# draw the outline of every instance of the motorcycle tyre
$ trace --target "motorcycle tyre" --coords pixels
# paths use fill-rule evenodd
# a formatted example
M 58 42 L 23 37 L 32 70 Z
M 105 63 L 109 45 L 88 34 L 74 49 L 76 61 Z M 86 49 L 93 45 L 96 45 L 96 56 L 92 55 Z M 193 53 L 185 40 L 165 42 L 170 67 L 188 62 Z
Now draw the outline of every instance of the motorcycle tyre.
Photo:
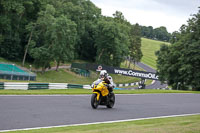
M 99 101 L 97 101 L 97 94 L 93 93 L 91 97 L 91 105 L 93 109 L 96 109 L 98 107 L 99 103 Z
M 109 99 L 108 105 L 106 105 L 108 109 L 109 108 L 113 108 L 113 107 L 115 103 L 115 94 L 111 92 L 110 96 L 111 94 L 111 96 Z M 114 98 L 113 99 L 112 102 L 110 98 Z

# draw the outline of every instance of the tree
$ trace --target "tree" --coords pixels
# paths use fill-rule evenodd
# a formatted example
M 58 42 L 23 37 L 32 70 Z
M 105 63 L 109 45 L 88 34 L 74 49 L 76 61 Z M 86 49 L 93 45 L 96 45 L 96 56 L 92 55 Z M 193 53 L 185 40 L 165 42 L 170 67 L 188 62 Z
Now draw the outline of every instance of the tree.
M 74 46 L 76 42 L 77 33 L 76 30 L 76 24 L 70 20 L 69 20 L 67 16 L 63 15 L 56 17 L 56 12 L 55 8 L 51 5 L 47 4 L 46 8 L 45 10 L 40 12 L 39 15 L 37 22 L 34 24 L 31 23 L 27 28 L 30 29 L 31 35 L 33 34 L 33 38 L 32 42 L 36 45 L 31 47 L 30 53 L 35 60 L 35 64 L 39 67 L 42 67 L 43 73 L 45 70 L 45 68 L 50 67 L 50 62 L 55 60 L 57 63 L 56 71 L 57 70 L 61 62 L 67 61 L 71 61 L 74 57 Z M 34 28 L 34 34 L 32 33 Z
M 33 40 L 31 40 L 31 43 L 36 45 L 30 48 L 29 53 L 34 59 L 34 61 L 37 68 L 42 67 L 42 71 L 44 74 L 45 69 L 49 67 L 50 67 L 50 62 L 53 61 L 53 55 L 51 51 L 51 47 L 53 46 L 53 40 L 49 34 L 52 30 L 53 25 L 51 24 L 55 23 L 56 20 L 54 16 L 55 12 L 55 8 L 51 5 L 47 4 L 45 10 L 39 12 L 39 16 L 38 19 L 34 24 L 32 23 L 28 26 L 28 30 L 29 28 L 31 33 L 35 28 L 34 32 L 35 31 L 33 35 Z
M 9 59 L 13 59 L 18 60 L 22 59 L 24 51 L 24 48 L 28 41 L 27 34 L 26 26 L 28 23 L 36 21 L 37 17 L 37 14 L 42 6 L 40 5 L 42 5 L 40 0 L 31 0 L 27 1 L 19 0 L 1 0 L 0 5 L 0 32 L 0 56 Z
M 22 1 L 18 2 L 17 0 L 1 0 L 0 7 L 0 20 L 1 18 L 0 25 L 1 28 L 0 33 L 1 37 L 0 50 L 0 56 L 4 57 L 8 59 L 15 59 L 15 57 L 19 57 L 20 55 L 21 54 L 17 51 L 22 51 L 22 48 L 20 44 L 21 40 L 20 35 L 21 37 L 21 32 L 20 34 L 21 28 L 21 23 L 22 17 L 24 13 L 25 9 Z
M 52 25 L 51 29 L 47 33 L 50 39 L 50 41 L 49 43 L 53 44 L 52 45 L 50 49 L 50 53 L 52 54 L 54 59 L 57 63 L 56 71 L 57 71 L 59 66 L 61 62 L 70 61 L 74 59 L 74 46 L 76 42 L 76 24 L 70 20 L 65 16 L 61 15 L 60 17 L 56 18 L 55 22 Z
M 128 55 L 128 47 L 129 43 L 128 32 L 125 31 L 126 27 L 123 25 L 114 21 L 113 22 L 113 18 L 105 18 L 98 22 L 98 32 L 96 36 L 97 36 L 95 41 L 96 41 L 95 45 L 97 49 L 96 63 L 97 62 L 101 64 L 104 64 L 112 66 L 120 66 L 120 64 L 124 59 L 124 57 Z
M 134 24 L 136 25 L 132 26 L 130 34 L 130 40 L 131 42 L 129 48 L 129 50 L 130 54 L 129 52 L 130 57 L 134 62 L 135 65 L 135 62 L 139 62 L 141 59 L 143 55 L 141 49 L 141 32 L 139 24 Z M 129 69 L 130 67 L 130 61 L 129 63 Z
M 62 3 L 57 6 L 58 8 L 57 14 L 64 14 L 72 21 L 76 23 L 77 27 L 77 43 L 75 44 L 76 58 L 92 61 L 95 61 L 96 54 L 96 50 L 94 45 L 95 43 L 95 37 L 94 37 L 97 31 L 96 32 L 97 24 L 100 17 L 101 19 L 101 10 L 94 5 L 91 1 L 85 0 L 70 0 L 66 1 L 62 1 Z
M 42 67 L 42 73 L 44 73 L 46 68 L 50 68 L 50 66 L 51 68 L 50 63 L 53 59 L 53 57 L 49 51 L 49 47 L 45 46 L 40 46 L 42 47 L 38 47 L 31 50 L 31 54 L 34 59 L 35 59 L 34 63 L 36 67 L 37 68 Z
M 166 41 L 168 42 L 170 40 L 171 36 L 170 32 L 169 34 L 168 32 L 166 28 L 167 27 L 162 26 L 154 29 L 153 28 L 152 26 L 145 27 L 147 26 L 141 26 L 141 32 L 142 36 L 147 38 L 160 40 L 162 41 Z
M 180 39 L 181 34 L 177 31 L 176 31 L 174 32 L 173 32 L 170 39 L 170 43 L 172 44 L 176 42 Z
M 141 26 L 141 35 L 144 37 L 151 38 L 149 39 L 154 39 L 155 35 L 154 34 L 154 30 L 152 26 L 147 26 L 149 27 L 144 26 Z
M 168 32 L 166 28 L 167 27 L 162 26 L 161 27 L 154 29 L 154 34 L 156 39 L 163 41 L 169 41 L 171 36 Z
M 96 57 L 96 53 L 97 51 L 95 47 L 95 35 L 97 31 L 97 24 L 101 17 L 101 10 L 97 7 L 90 1 L 86 1 L 82 3 L 83 12 L 83 16 L 81 16 L 85 19 L 81 21 L 82 26 L 84 27 L 84 32 L 83 30 L 82 36 L 80 33 L 80 39 L 81 39 L 80 43 L 77 43 L 76 47 L 80 58 L 86 60 L 94 62 Z
M 116 11 L 113 15 L 115 22 L 121 23 L 122 24 L 127 22 L 122 12 L 118 11 Z
M 169 46 L 165 44 L 162 44 L 160 50 L 156 52 L 157 60 L 157 71 L 159 76 L 159 80 L 163 82 L 166 81 L 167 81 L 168 84 L 172 86 L 173 89 L 179 89 L 178 86 L 178 85 L 181 81 L 180 76 L 181 76 L 179 72 L 178 74 L 178 71 L 181 65 L 179 61 L 178 63 L 178 59 L 180 55 L 180 53 L 176 51 L 176 50 Z M 177 46 L 176 49 L 179 49 Z
M 200 75 L 200 37 L 199 39 L 200 33 L 200 9 L 197 14 L 194 14 L 192 18 L 188 20 L 188 24 L 186 25 L 181 26 L 180 31 L 180 33 L 178 33 L 174 34 L 174 35 L 176 39 L 172 40 L 175 42 L 170 46 L 162 46 L 160 50 L 157 53 L 158 58 L 157 62 L 158 66 L 158 71 L 160 78 L 161 81 L 167 81 L 169 85 L 172 85 L 173 89 L 187 89 L 191 87 L 195 90 L 199 90 L 200 92 L 200 81 L 199 83 Z
M 0 7 L 0 56 L 8 59 L 23 60 L 22 63 L 24 66 L 25 61 L 34 62 L 37 67 L 42 67 L 43 72 L 48 67 L 50 67 L 50 62 L 57 61 L 57 69 L 60 63 L 60 62 L 69 61 L 73 59 L 82 59 L 94 62 L 99 62 L 114 66 L 119 66 L 122 61 L 129 55 L 131 39 L 134 44 L 134 60 L 139 60 L 140 58 L 138 52 L 138 48 L 140 48 L 140 37 L 136 34 L 130 35 L 132 25 L 126 20 L 122 12 L 118 11 L 114 12 L 113 17 L 105 17 L 101 15 L 101 10 L 97 7 L 89 0 L 25 0 L 27 1 L 19 0 L 1 0 Z M 108 55 L 103 55 L 104 51 Z M 133 31 L 138 32 L 137 28 Z

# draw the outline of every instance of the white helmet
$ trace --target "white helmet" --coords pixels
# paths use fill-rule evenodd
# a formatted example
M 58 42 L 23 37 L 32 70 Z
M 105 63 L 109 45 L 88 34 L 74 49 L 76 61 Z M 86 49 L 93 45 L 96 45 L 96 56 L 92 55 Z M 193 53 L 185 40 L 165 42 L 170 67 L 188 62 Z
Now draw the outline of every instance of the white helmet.
M 108 74 L 106 70 L 102 70 L 100 73 L 100 78 L 105 78 L 109 75 Z

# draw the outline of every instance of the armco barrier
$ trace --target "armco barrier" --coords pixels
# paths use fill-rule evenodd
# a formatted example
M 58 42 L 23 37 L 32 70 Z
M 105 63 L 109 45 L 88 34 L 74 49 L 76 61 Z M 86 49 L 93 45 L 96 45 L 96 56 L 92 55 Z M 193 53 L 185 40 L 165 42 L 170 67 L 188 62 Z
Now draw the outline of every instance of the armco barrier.
M 0 82 L 0 89 L 14 89 L 29 90 L 46 89 L 66 89 L 71 88 L 71 89 L 75 88 L 90 89 L 91 89 L 91 86 L 89 85 L 72 84 L 64 83 L 27 83 L 5 82 Z M 138 85 L 138 82 L 134 83 L 122 84 L 117 84 L 116 87 L 130 86 L 137 85 Z
M 4 83 L 2 82 L 0 82 L 0 89 L 4 89 Z
M 49 83 L 30 83 L 28 84 L 28 88 L 29 90 L 42 89 L 49 89 L 49 85 L 48 87 Z
M 49 89 L 67 89 L 68 85 L 67 83 L 49 83 Z
M 27 90 L 28 86 L 29 83 L 19 83 L 9 82 L 5 82 L 4 85 L 4 89 L 14 89 Z
M 83 85 L 83 88 L 86 89 L 91 89 L 91 85 Z
M 67 88 L 83 88 L 83 85 L 75 84 L 68 84 Z
M 122 84 L 116 84 L 116 88 L 117 87 L 130 86 L 138 85 L 140 83 L 138 82 L 134 82 L 136 83 L 132 83 Z
M 60 83 L 24 83 L 8 82 L 0 82 L 0 89 L 7 89 L 5 90 L 12 89 L 27 90 L 47 89 L 61 89 L 76 88 L 91 89 L 90 85 L 82 85 L 76 84 Z

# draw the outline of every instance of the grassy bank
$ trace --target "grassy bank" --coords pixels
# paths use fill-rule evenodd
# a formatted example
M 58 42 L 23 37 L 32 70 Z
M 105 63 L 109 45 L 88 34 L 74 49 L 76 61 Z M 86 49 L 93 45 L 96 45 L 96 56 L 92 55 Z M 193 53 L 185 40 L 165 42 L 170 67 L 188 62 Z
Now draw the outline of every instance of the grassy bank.
M 59 69 L 59 71 L 58 72 L 54 71 L 49 71 L 43 74 L 39 73 L 37 73 L 37 82 L 44 82 L 59 83 L 63 83 L 86 84 L 90 84 L 94 82 L 98 78 L 99 74 L 99 73 L 92 72 L 92 75 L 89 77 L 80 76 L 68 70 L 64 69 Z M 113 78 L 113 79 L 116 84 L 123 83 L 130 83 L 135 82 L 140 80 L 141 79 L 131 77 L 118 75 L 114 74 L 110 74 Z
M 88 77 L 81 76 L 76 74 L 75 73 L 70 71 L 66 69 L 59 69 L 57 73 L 57 71 L 48 71 L 43 74 L 40 72 L 37 73 L 37 76 L 36 81 L 31 81 L 29 82 L 34 82 L 38 83 L 42 82 L 43 83 L 63 83 L 80 84 L 84 85 L 87 84 L 92 84 L 98 78 L 99 74 L 99 73 L 92 72 L 92 76 Z M 114 83 L 118 84 L 123 83 L 131 83 L 135 82 L 140 81 L 140 80 L 141 79 L 132 77 L 119 75 L 114 74 L 110 74 L 113 78 Z M 8 80 L 0 79 L 0 82 L 28 82 L 30 81 L 16 80 Z
M 155 55 L 155 51 L 159 50 L 160 49 L 160 45 L 164 43 L 169 45 L 169 43 L 160 41 L 153 40 L 144 38 L 142 38 L 142 47 L 141 47 L 143 55 L 142 61 L 143 63 L 148 65 L 155 69 L 156 69 L 156 61 L 157 57 Z
M 91 74 L 90 77 L 87 77 L 81 76 L 72 72 L 68 69 L 60 69 L 57 71 L 53 70 L 49 71 L 46 71 L 46 72 L 42 74 L 41 72 L 36 72 L 37 75 L 36 80 L 37 81 L 31 81 L 29 82 L 34 82 L 39 83 L 37 82 L 48 83 L 65 83 L 78 84 L 82 84 L 82 85 L 86 84 L 90 84 L 96 80 L 98 79 L 99 73 L 93 72 L 91 70 Z M 140 81 L 140 80 L 141 79 L 132 77 L 119 75 L 113 74 L 109 74 L 113 77 L 114 83 L 118 84 L 125 83 L 131 83 L 135 82 Z M 16 80 L 8 80 L 0 79 L 0 82 L 28 82 L 30 81 Z M 0 58 L 0 62 L 10 63 L 17 64 L 18 64 L 19 66 L 20 62 L 12 62 L 2 58 Z M 125 62 L 123 62 L 122 65 L 123 68 L 126 68 Z M 133 67 L 138 70 L 141 69 L 132 65 L 131 66 L 132 69 Z M 26 65 L 28 69 L 29 64 L 26 64 Z
M 113 123 L 105 124 L 84 125 L 82 126 L 74 126 L 55 128 L 44 129 L 32 130 L 21 131 L 9 132 L 10 133 L 102 133 L 106 132 L 107 133 L 131 133 L 135 132 L 138 133 L 169 133 L 199 133 L 200 131 L 200 115 L 195 115 L 191 116 L 178 117 L 166 118 L 159 118 L 155 119 L 141 120 L 126 122 Z

